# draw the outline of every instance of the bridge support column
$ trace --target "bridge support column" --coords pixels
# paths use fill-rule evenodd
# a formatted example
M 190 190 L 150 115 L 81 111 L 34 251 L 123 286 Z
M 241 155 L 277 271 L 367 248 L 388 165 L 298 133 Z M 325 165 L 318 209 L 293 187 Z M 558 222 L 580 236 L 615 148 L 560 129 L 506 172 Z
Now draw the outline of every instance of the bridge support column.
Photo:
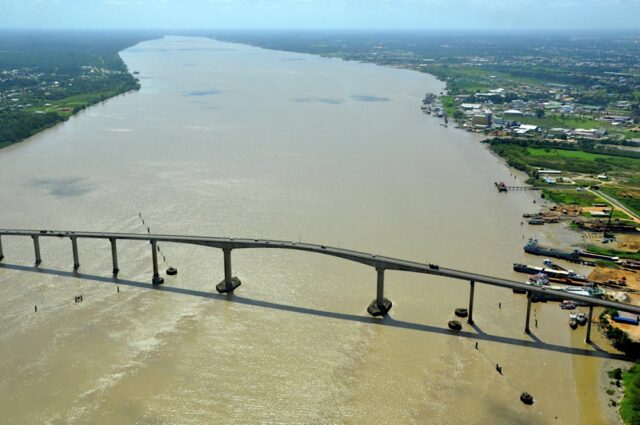
M 116 239 L 114 238 L 110 238 L 112 256 L 113 268 L 113 275 L 117 275 L 119 271 L 117 254 Z
M 155 240 L 151 240 L 152 250 L 153 272 L 152 284 L 155 285 L 159 285 L 165 282 L 163 278 L 159 276 L 158 270 L 157 251 L 157 241 Z
M 587 325 L 587 330 L 585 342 L 590 345 L 591 341 L 590 337 L 591 331 L 592 321 L 593 309 L 593 305 L 590 305 L 589 308 L 588 320 Z
M 74 263 L 73 267 L 74 271 L 77 271 L 80 266 L 79 261 L 78 247 L 77 242 L 77 238 L 75 237 L 71 237 L 73 256 Z
M 473 317 L 473 311 L 474 293 L 474 289 L 475 283 L 472 279 L 470 282 L 470 294 L 469 299 L 468 318 L 468 322 L 469 326 L 474 324 Z
M 231 249 L 223 249 L 224 261 L 224 280 L 217 284 L 216 287 L 217 292 L 222 293 L 232 293 L 241 283 L 240 279 L 236 277 L 232 277 L 231 258 Z
M 531 293 L 527 291 L 527 308 L 526 317 L 525 328 L 524 332 L 527 334 L 530 334 L 530 329 L 529 324 L 530 320 L 531 302 Z
M 375 317 L 380 316 L 385 316 L 392 307 L 392 302 L 388 299 L 384 297 L 384 268 L 376 268 L 377 274 L 377 294 L 376 299 L 373 300 L 367 309 L 368 313 Z
M 37 266 L 42 262 L 41 258 L 39 241 L 39 237 L 34 235 L 32 236 L 34 244 L 35 260 L 35 265 Z
M 0 237 L 0 260 L 1 262 L 4 258 L 3 250 L 2 248 L 2 244 L 1 235 Z

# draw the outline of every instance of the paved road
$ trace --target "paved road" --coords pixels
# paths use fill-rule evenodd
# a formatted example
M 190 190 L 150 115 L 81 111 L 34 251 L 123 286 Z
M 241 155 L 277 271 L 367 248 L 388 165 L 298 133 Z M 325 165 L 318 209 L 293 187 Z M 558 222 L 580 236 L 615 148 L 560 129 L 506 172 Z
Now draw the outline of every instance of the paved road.
M 458 270 L 446 268 L 433 264 L 426 264 L 339 248 L 314 244 L 258 239 L 242 239 L 199 236 L 121 233 L 32 230 L 0 230 L 0 237 L 5 235 L 5 240 L 12 236 L 30 237 L 39 239 L 43 237 L 104 239 L 109 240 L 135 240 L 192 244 L 217 248 L 227 250 L 253 248 L 273 248 L 299 250 L 337 257 L 363 264 L 383 270 L 394 270 L 435 275 L 507 288 L 525 290 L 533 293 L 553 295 L 591 305 L 611 308 L 636 314 L 640 314 L 640 307 L 622 303 L 592 298 L 525 284 L 520 282 Z M 2 252 L 2 240 L 0 240 L 0 259 Z
M 640 216 L 639 216 L 624 205 L 614 198 L 599 190 L 590 189 L 593 193 L 603 198 L 608 201 L 631 217 L 635 222 L 640 223 Z

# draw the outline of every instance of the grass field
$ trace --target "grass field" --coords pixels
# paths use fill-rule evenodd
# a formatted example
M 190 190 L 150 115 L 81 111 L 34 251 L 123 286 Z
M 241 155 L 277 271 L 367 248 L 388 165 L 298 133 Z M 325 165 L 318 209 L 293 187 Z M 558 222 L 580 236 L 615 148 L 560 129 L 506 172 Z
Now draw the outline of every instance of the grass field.
M 640 189 L 638 186 L 632 187 L 608 186 L 601 186 L 601 191 L 614 198 L 631 210 L 640 216 Z
M 442 96 L 439 98 L 442 103 L 444 109 L 449 117 L 453 117 L 454 114 L 456 110 L 455 103 L 453 97 L 454 96 Z
M 535 125 L 546 128 L 566 128 L 573 129 L 580 128 L 589 129 L 598 128 L 611 129 L 612 127 L 610 123 L 589 118 L 583 118 L 572 116 L 548 115 L 541 118 L 531 117 L 525 117 L 521 119 L 523 123 Z
M 620 407 L 620 414 L 625 424 L 640 424 L 640 367 L 637 362 L 627 371 L 623 373 L 624 395 Z
M 596 203 L 605 203 L 609 205 L 605 200 L 589 192 L 579 192 L 575 190 L 543 190 L 546 199 L 558 204 L 585 206 L 591 206 Z
M 596 245 L 588 245 L 587 250 L 598 254 L 611 256 L 615 256 L 626 259 L 635 260 L 640 260 L 640 253 L 627 252 L 611 249 L 604 248 L 600 246 Z
M 546 156 L 566 158 L 574 158 L 583 160 L 592 161 L 599 159 L 604 159 L 611 158 L 611 156 L 607 155 L 596 154 L 587 152 L 580 151 L 576 151 L 553 149 L 531 148 L 527 148 L 529 154 L 535 157 L 541 157 Z
M 94 92 L 68 97 L 55 101 L 49 102 L 51 106 L 44 106 L 40 105 L 29 108 L 26 110 L 33 112 L 39 110 L 47 112 L 55 112 L 64 117 L 67 118 L 72 115 L 76 109 L 82 109 L 122 93 L 116 90 L 106 90 L 102 91 Z M 69 110 L 62 110 L 60 109 L 71 109 Z
M 612 215 L 612 219 L 630 220 L 630 218 L 627 214 L 622 211 L 618 210 L 614 210 Z M 584 217 L 588 218 L 592 217 L 591 213 L 586 211 L 584 211 L 580 214 Z
M 614 171 L 627 171 L 640 172 L 640 158 L 631 158 L 573 150 L 534 148 L 528 147 L 526 151 L 532 165 L 570 171 L 592 173 L 596 173 Z

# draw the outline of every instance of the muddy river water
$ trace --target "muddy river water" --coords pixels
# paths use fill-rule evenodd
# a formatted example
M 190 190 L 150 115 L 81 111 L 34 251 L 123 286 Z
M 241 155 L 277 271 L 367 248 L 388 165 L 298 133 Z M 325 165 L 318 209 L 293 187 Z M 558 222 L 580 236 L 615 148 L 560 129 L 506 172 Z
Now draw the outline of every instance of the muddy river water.
M 371 319 L 365 309 L 375 296 L 376 270 L 339 259 L 285 250 L 234 250 L 233 271 L 243 282 L 233 297 L 216 294 L 214 287 L 224 276 L 221 250 L 161 243 L 162 256 L 180 271 L 157 290 L 151 287 L 151 251 L 148 243 L 119 242 L 120 275 L 112 280 L 110 245 L 104 241 L 79 241 L 81 270 L 75 276 L 69 239 L 41 239 L 43 263 L 35 270 L 30 239 L 3 237 L 5 258 L 0 269 L 0 416 L 9 423 L 38 424 L 284 423 L 291 424 L 433 423 L 442 424 L 555 424 L 600 423 L 595 378 L 576 381 L 576 370 L 597 376 L 602 360 L 585 354 L 590 347 L 568 329 L 566 314 L 554 304 L 534 304 L 532 316 L 539 323 L 532 336 L 524 335 L 525 298 L 503 289 L 476 285 L 475 328 L 466 324 L 458 336 L 446 330 L 455 308 L 467 306 L 469 285 L 465 282 L 396 272 L 386 273 L 386 296 L 394 302 L 389 318 Z M 110 99 L 29 140 L 0 151 L 0 228 L 53 229 L 153 233 L 282 239 L 325 244 L 520 280 L 527 277 L 512 272 L 512 262 L 539 264 L 543 259 L 524 255 L 522 245 L 530 235 L 556 243 L 554 231 L 521 225 L 521 214 L 537 209 L 538 195 L 522 192 L 498 194 L 493 181 L 521 182 L 470 133 L 444 126 L 419 110 L 425 92 L 439 93 L 445 85 L 428 74 L 264 49 L 199 38 L 167 37 L 138 44 L 120 53 L 131 71 L 138 71 L 142 90 Z M 522 390 L 532 393 L 536 402 L 528 407 L 518 401 Z

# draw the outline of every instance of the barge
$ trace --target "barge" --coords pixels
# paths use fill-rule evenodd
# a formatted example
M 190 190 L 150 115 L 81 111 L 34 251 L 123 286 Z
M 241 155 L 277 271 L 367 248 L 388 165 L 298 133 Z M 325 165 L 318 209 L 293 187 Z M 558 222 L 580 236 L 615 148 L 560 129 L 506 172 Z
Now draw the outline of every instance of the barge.
M 581 287 L 571 286 L 564 287 L 554 286 L 543 286 L 533 282 L 527 282 L 527 284 L 540 287 L 543 289 L 548 289 L 567 293 L 573 295 L 578 295 L 586 297 L 602 299 L 606 293 L 602 289 L 594 285 L 592 286 L 585 286 Z M 540 302 L 553 301 L 558 301 L 563 303 L 567 300 L 562 297 L 562 295 L 549 293 L 537 293 L 532 296 L 532 301 Z M 587 305 L 589 304 L 577 301 L 572 301 L 573 305 Z M 562 308 L 568 308 L 562 305 L 561 305 Z
M 588 283 L 588 279 L 584 276 L 568 270 L 558 270 L 551 268 L 526 265 L 518 263 L 513 263 L 513 270 L 517 272 L 535 275 L 543 274 L 547 276 L 549 280 L 565 283 L 581 283 L 585 284 Z
M 524 247 L 524 251 L 530 254 L 563 259 L 564 260 L 576 263 L 580 263 L 581 252 L 576 250 L 572 251 L 565 251 L 543 246 L 539 244 L 537 239 L 530 238 L 528 242 Z

